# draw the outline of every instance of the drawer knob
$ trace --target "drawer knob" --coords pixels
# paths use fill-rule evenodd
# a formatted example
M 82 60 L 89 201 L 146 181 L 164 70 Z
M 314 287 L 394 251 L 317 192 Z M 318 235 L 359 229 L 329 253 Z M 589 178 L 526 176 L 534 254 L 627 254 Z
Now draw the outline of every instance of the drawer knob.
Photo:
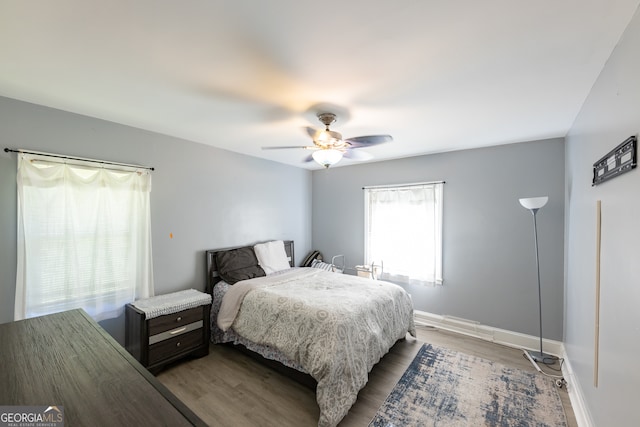
M 176 347 L 179 347 L 180 346 L 180 342 L 177 342 L 176 345 Z
M 183 318 L 179 316 L 178 318 L 177 316 L 176 322 L 180 322 L 182 319 Z

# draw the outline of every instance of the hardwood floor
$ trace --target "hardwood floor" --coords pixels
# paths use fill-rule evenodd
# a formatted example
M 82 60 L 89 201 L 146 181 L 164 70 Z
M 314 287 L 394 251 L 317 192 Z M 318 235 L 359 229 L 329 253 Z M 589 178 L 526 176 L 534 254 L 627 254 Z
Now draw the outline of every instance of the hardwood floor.
M 227 346 L 212 345 L 209 356 L 183 362 L 169 367 L 156 377 L 201 418 L 211 426 L 230 427 L 246 426 L 281 427 L 317 426 L 319 411 L 313 391 L 266 367 L 235 349 Z M 372 370 L 368 384 L 360 391 L 357 401 L 339 426 L 344 427 L 366 427 L 413 359 L 423 342 L 430 343 L 495 361 L 502 364 L 534 372 L 533 367 L 520 350 L 457 334 L 418 325 L 417 339 L 410 337 L 396 344 Z M 576 427 L 577 423 L 565 387 L 560 393 L 570 427 Z

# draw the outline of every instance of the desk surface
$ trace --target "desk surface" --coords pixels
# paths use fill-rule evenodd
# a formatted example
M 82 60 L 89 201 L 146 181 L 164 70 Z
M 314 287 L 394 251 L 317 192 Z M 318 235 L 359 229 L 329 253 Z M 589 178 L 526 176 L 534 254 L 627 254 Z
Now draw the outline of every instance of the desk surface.
M 0 325 L 0 405 L 24 405 L 63 406 L 65 425 L 124 426 L 166 425 L 171 426 L 205 425 L 202 421 L 130 355 L 105 331 L 81 309 L 64 312 Z

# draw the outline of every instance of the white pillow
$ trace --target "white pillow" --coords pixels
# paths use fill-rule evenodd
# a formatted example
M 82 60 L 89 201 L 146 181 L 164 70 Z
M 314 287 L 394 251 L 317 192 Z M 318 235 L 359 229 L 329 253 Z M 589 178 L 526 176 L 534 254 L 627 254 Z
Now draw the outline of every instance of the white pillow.
M 289 262 L 285 251 L 284 242 L 281 240 L 254 245 L 254 250 L 257 258 L 260 265 L 267 275 L 272 273 L 290 268 Z

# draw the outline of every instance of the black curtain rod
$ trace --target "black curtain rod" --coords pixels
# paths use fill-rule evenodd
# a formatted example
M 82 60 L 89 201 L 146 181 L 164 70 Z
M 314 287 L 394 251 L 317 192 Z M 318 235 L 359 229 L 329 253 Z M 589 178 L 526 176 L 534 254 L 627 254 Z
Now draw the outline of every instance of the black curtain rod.
M 368 189 L 397 188 L 419 186 L 435 184 L 444 184 L 447 182 L 445 181 L 432 181 L 430 182 L 421 182 L 417 183 L 401 184 L 396 185 L 390 184 L 390 185 L 368 186 L 362 187 L 363 190 Z
M 153 167 L 149 167 L 138 165 L 98 160 L 78 157 L 58 155 L 55 154 L 39 152 L 23 150 L 17 150 L 8 148 L 4 148 L 4 152 L 10 152 L 32 154 L 44 156 L 64 159 L 81 161 L 90 162 L 108 165 L 121 166 L 133 168 L 144 169 L 153 171 L 156 169 Z

